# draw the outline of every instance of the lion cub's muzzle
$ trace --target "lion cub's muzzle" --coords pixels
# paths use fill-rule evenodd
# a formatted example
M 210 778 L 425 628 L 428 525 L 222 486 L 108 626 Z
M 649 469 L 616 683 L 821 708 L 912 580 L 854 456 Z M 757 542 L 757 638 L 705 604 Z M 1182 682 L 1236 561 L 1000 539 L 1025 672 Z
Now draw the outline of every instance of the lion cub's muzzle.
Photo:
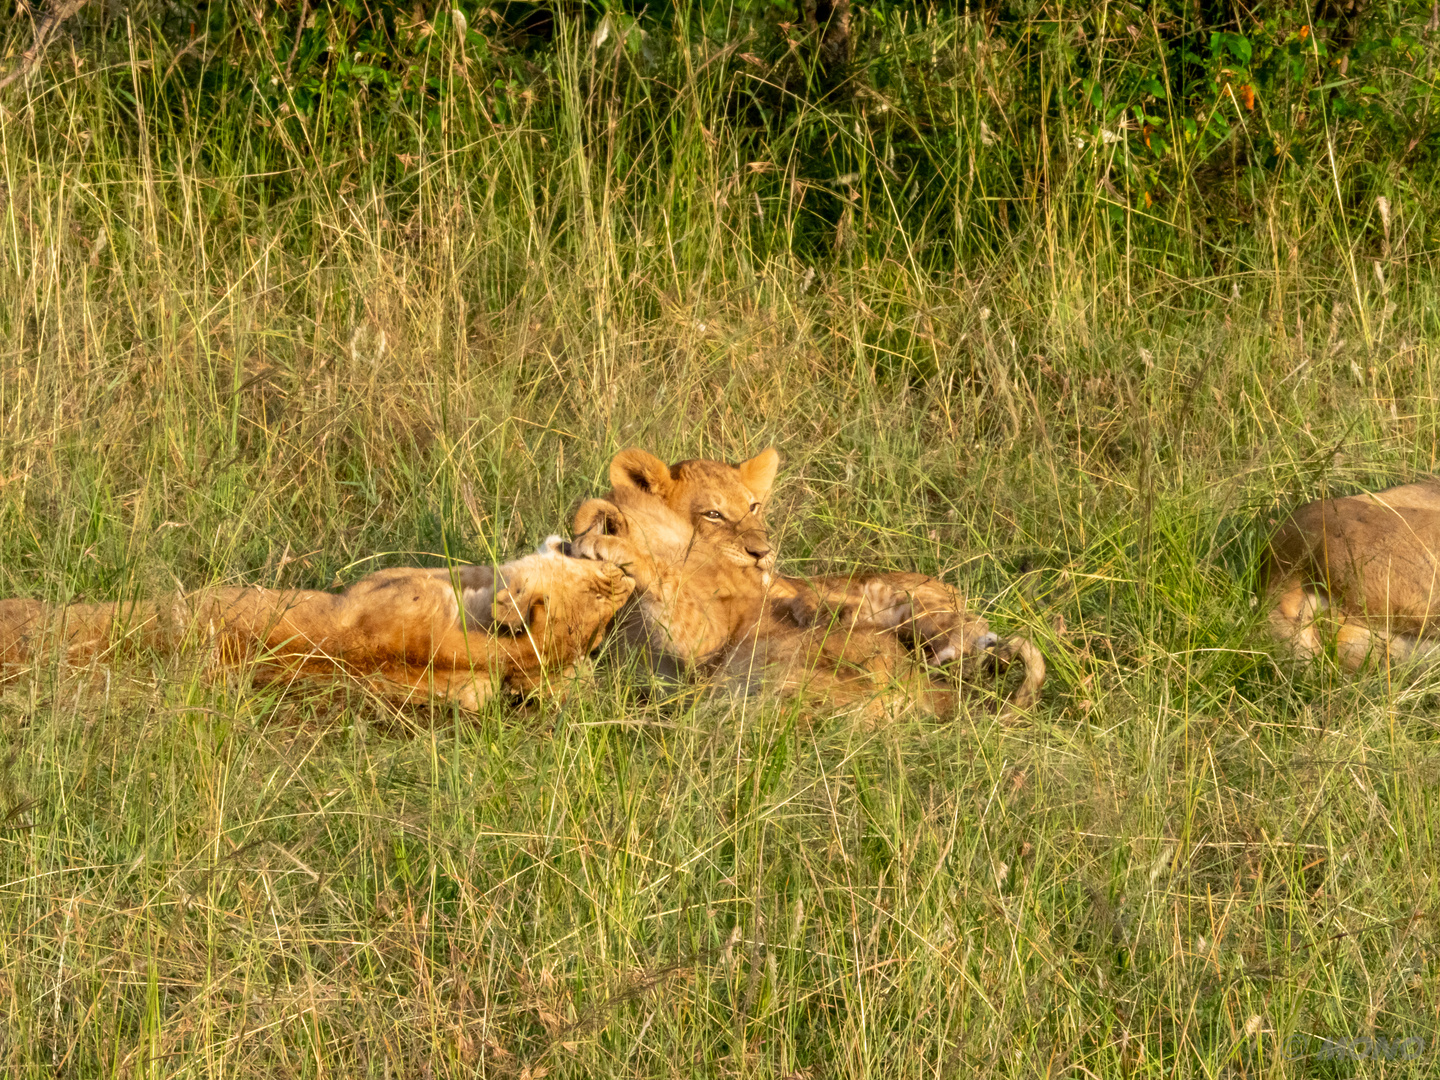
M 752 563 L 767 573 L 773 570 L 777 560 L 776 554 L 768 539 L 768 535 L 763 530 L 753 529 L 741 533 L 738 538 L 739 561 Z

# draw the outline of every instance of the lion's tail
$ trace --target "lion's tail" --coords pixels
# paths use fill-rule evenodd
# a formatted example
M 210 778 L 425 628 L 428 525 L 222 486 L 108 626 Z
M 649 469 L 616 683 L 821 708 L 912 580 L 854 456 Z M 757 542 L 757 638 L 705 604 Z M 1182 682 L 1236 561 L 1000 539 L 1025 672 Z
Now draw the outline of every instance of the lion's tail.
M 1041 688 L 1046 678 L 1046 666 L 1042 653 L 1027 639 L 1013 636 L 1000 647 L 999 654 L 1003 661 L 1019 659 L 1023 665 L 1025 676 L 1023 681 L 1006 702 L 1006 712 L 1029 709 L 1039 701 Z
M 192 619 L 186 602 L 178 598 L 172 603 L 139 600 L 104 603 L 62 605 L 32 600 L 14 599 L 0 600 L 0 667 L 29 666 L 58 659 L 77 666 L 104 659 L 114 652 L 135 647 L 169 653 L 179 646 Z

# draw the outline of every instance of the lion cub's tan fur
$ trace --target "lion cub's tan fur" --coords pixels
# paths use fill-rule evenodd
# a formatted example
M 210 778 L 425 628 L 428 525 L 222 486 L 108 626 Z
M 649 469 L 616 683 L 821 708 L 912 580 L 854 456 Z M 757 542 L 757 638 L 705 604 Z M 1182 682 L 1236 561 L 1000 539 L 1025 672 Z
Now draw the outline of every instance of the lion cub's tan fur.
M 982 618 L 966 611 L 961 596 L 942 582 L 916 574 L 866 574 L 803 579 L 778 575 L 762 514 L 780 461 L 773 448 L 735 467 L 714 461 L 685 461 L 669 467 L 645 451 L 631 449 L 620 453 L 610 465 L 611 493 L 581 505 L 574 522 L 575 552 L 622 563 L 637 581 L 636 600 L 617 623 L 622 636 L 662 670 L 693 669 L 720 676 L 731 685 L 818 696 L 840 704 L 865 699 L 873 710 L 887 711 L 903 701 L 918 700 L 935 711 L 947 711 L 954 687 L 921 663 L 973 659 L 997 641 Z M 1023 659 L 1028 679 L 1013 701 L 1020 708 L 1033 703 L 1043 680 L 1044 662 L 1028 642 L 1015 641 L 1002 649 L 1002 657 Z
M 1440 481 L 1430 480 L 1376 492 L 1312 502 L 1298 508 L 1272 537 L 1267 553 L 1266 584 L 1269 623 L 1275 636 L 1299 657 L 1322 655 L 1328 640 L 1333 640 L 1338 660 L 1347 670 L 1360 671 L 1371 658 L 1385 665 L 1432 653 L 1440 644 Z
M 574 519 L 575 554 L 617 562 L 636 580 L 636 602 L 620 616 L 618 628 L 623 639 L 645 651 L 659 666 L 711 666 L 753 624 L 756 599 L 772 581 L 775 558 L 761 514 L 778 466 L 778 455 L 772 449 L 738 466 L 701 460 L 668 466 L 642 450 L 625 450 L 610 465 L 611 491 L 606 498 L 589 500 L 580 507 Z
M 350 675 L 389 700 L 406 701 L 434 695 L 473 710 L 495 692 L 528 693 L 587 653 L 630 594 L 634 584 L 615 564 L 568 557 L 553 537 L 540 552 L 493 569 L 476 565 L 446 569 L 389 569 L 370 574 L 341 593 L 253 588 L 219 588 L 161 601 L 58 605 L 26 600 L 0 600 L 0 667 L 32 665 L 57 655 L 72 664 L 90 663 L 126 645 L 170 653 L 191 642 L 207 648 L 213 666 L 252 665 L 259 681 Z

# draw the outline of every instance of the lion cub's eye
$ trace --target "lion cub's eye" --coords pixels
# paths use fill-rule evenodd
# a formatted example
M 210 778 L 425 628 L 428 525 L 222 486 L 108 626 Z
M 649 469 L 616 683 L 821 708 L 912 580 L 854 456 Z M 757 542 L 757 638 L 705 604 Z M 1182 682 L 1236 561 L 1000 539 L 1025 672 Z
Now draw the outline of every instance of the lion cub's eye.
M 724 515 L 720 511 L 714 510 L 705 512 L 704 516 L 709 519 L 716 521 L 724 521 Z

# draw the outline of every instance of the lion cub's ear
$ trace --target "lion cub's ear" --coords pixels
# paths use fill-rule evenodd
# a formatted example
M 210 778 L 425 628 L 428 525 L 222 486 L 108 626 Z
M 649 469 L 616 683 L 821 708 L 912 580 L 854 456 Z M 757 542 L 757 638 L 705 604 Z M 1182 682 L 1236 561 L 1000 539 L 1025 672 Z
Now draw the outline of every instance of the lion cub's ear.
M 763 502 L 768 497 L 774 482 L 780 462 L 780 454 L 771 446 L 754 457 L 737 465 L 742 482 L 758 501 Z
M 663 499 L 667 497 L 673 485 L 669 466 L 653 455 L 639 448 L 631 448 L 621 452 L 612 460 L 609 471 L 612 488 L 635 488 Z
M 593 531 L 596 535 L 607 536 L 625 536 L 628 531 L 628 523 L 624 515 L 614 504 L 602 499 L 589 499 L 581 505 L 577 511 L 572 524 L 572 530 L 577 539 Z

